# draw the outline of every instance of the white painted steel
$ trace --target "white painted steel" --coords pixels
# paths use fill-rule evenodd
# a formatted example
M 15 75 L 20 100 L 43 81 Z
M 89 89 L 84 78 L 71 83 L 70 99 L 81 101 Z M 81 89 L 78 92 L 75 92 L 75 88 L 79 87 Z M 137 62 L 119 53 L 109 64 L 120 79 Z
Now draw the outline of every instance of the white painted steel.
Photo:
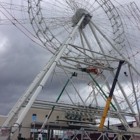
M 13 108 L 9 114 L 7 120 L 3 126 L 7 126 L 17 112 L 38 84 L 41 80 L 41 82 L 28 104 L 27 107 L 20 118 L 19 117 L 18 123 L 21 123 L 25 115 L 32 105 L 35 99 L 44 86 L 44 85 L 55 66 L 63 69 L 64 71 L 65 77 L 70 77 L 67 75 L 74 71 L 78 71 L 81 75 L 80 66 L 83 68 L 88 68 L 91 66 L 102 71 L 108 71 L 114 78 L 114 72 L 110 72 L 116 70 L 116 65 L 111 65 L 109 64 L 118 63 L 119 59 L 124 59 L 129 65 L 129 70 L 131 85 L 131 97 L 135 97 L 133 101 L 133 105 L 131 105 L 131 100 L 124 90 L 125 90 L 120 82 L 118 82 L 118 87 L 124 97 L 118 102 L 117 97 L 113 97 L 114 103 L 118 110 L 117 114 L 119 119 L 123 123 L 125 128 L 129 131 L 128 125 L 127 121 L 125 117 L 129 110 L 131 114 L 135 114 L 134 105 L 136 105 L 138 113 L 140 113 L 138 103 L 140 96 L 136 95 L 136 90 L 140 89 L 138 88 L 135 89 L 135 80 L 133 77 L 131 70 L 134 70 L 137 74 L 137 76 L 140 76 L 139 72 L 127 58 L 122 52 L 125 44 L 124 33 L 125 32 L 121 17 L 118 13 L 118 9 L 113 5 L 111 1 L 99 0 L 94 1 L 95 7 L 91 0 L 85 0 L 77 1 L 79 0 L 65 1 L 66 0 L 58 1 L 54 0 L 50 1 L 40 0 L 28 0 L 28 11 L 30 18 L 31 24 L 37 36 L 45 47 L 54 55 L 47 64 L 49 69 L 45 68 L 45 70 L 38 75 L 36 80 L 31 85 L 24 95 L 22 96 L 18 102 Z M 79 29 L 75 26 L 75 34 L 71 34 L 67 39 L 63 40 L 66 36 L 64 35 L 71 33 L 73 26 L 77 21 L 72 23 L 71 17 L 75 14 L 79 7 L 84 8 L 87 14 L 93 15 L 90 22 L 82 25 L 87 25 L 83 28 Z M 110 79 L 102 72 L 101 75 L 97 75 L 93 74 L 93 76 L 98 82 L 101 86 L 106 92 L 110 91 Z M 80 94 L 80 93 L 72 80 L 70 80 L 72 87 L 78 96 L 83 105 L 84 110 L 87 102 L 92 92 L 86 92 L 87 96 L 86 101 Z M 102 94 L 96 85 L 93 91 L 94 95 L 93 98 L 90 102 L 91 104 L 95 102 L 97 106 L 99 101 L 97 97 L 100 93 L 102 98 L 106 101 L 105 97 Z M 126 108 L 121 109 L 121 103 L 123 102 L 128 105 Z M 76 105 L 72 99 L 71 95 L 66 91 L 67 94 L 72 103 Z M 46 1 L 47 5 L 47 9 L 43 9 L 42 6 Z M 103 12 L 105 18 L 102 19 L 98 18 L 102 13 Z M 139 120 L 136 115 L 132 115 L 138 122 Z M 102 25 L 102 21 L 105 21 L 106 24 Z M 100 14 L 96 16 L 98 9 Z M 34 105 L 34 107 L 41 107 L 38 105 Z M 56 104 L 58 109 L 60 104 Z M 96 65 L 100 63 L 104 65 Z M 44 108 L 48 108 L 45 105 Z M 86 77 L 84 82 L 87 80 Z M 78 107 L 75 106 L 76 110 Z M 66 106 L 72 107 L 70 105 Z M 60 63 L 57 62 L 60 61 Z M 40 79 L 37 78 L 40 77 Z M 124 113 L 121 112 L 124 111 Z
M 44 76 L 38 87 L 28 103 L 23 111 L 19 117 L 16 122 L 13 126 L 12 128 L 11 135 L 11 137 L 13 133 L 17 130 L 19 125 L 17 124 L 21 124 L 21 123 L 29 110 L 31 107 L 33 103 L 37 97 L 40 92 L 43 88 L 46 82 L 53 70 L 56 65 L 56 64 L 59 60 L 64 51 L 67 46 L 69 42 L 72 38 L 72 37 L 80 25 L 83 20 L 85 16 L 83 16 L 78 23 L 74 28 L 70 35 L 68 36 L 62 45 L 54 58 L 54 60 L 47 64 L 50 66 L 50 67 Z
M 116 105 L 117 106 L 119 111 L 118 112 L 118 115 L 121 121 L 123 121 L 124 127 L 125 125 L 126 130 L 129 130 L 130 132 L 130 128 L 129 125 L 128 125 L 126 120 L 124 116 L 121 116 L 121 114 L 119 114 L 120 111 L 122 111 L 121 108 L 120 108 L 118 103 L 114 95 L 113 98 Z M 98 43 L 98 45 L 99 45 L 101 50 L 104 55 L 105 55 L 105 50 L 104 52 L 103 47 L 100 42 L 97 35 L 96 34 L 95 30 L 94 29 L 91 24 L 92 23 L 89 23 L 90 29 L 91 27 L 92 32 L 94 35 Z M 131 107 L 129 101 L 126 99 L 129 105 L 129 107 L 130 107 L 132 112 L 134 113 L 134 111 Z M 114 78 L 115 76 L 114 72 L 111 72 L 111 73 L 113 76 Z M 106 55 L 105 58 L 109 66 L 109 62 L 107 60 Z M 123 91 L 123 95 L 126 97 L 124 94 L 125 94 L 123 90 L 122 93 Z M 135 118 L 137 119 L 136 116 Z M 122 90 L 122 88 L 120 89 Z M 103 36 L 103 33 L 102 34 Z M 105 76 L 104 77 L 105 79 Z M 118 83 L 119 85 L 119 82 Z M 110 91 L 110 88 L 109 89 Z
M 136 69 L 125 57 L 126 56 L 121 55 L 123 54 L 121 53 L 120 52 L 112 43 L 106 36 L 107 35 L 103 34 L 101 30 L 91 21 L 91 22 L 93 25 L 102 35 L 110 44 L 115 51 L 128 63 L 139 76 L 140 76 L 140 74 Z

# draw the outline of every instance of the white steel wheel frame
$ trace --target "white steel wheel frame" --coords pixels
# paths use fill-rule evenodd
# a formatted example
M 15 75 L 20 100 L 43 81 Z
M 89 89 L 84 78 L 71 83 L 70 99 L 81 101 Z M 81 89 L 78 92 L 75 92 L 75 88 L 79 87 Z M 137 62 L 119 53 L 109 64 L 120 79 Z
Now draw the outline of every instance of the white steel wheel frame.
M 120 96 L 123 97 L 123 101 L 118 101 L 117 97 L 113 97 L 115 105 L 117 106 L 119 112 L 125 111 L 130 112 L 134 114 L 136 113 L 131 105 L 128 97 L 133 95 L 133 99 L 137 108 L 137 113 L 140 113 L 135 89 L 134 80 L 132 77 L 132 73 L 131 70 L 135 72 L 137 76 L 140 76 L 139 72 L 135 68 L 127 59 L 124 53 L 122 53 L 125 46 L 125 42 L 123 24 L 117 10 L 113 4 L 109 1 L 100 0 L 92 1 L 88 1 L 84 0 L 80 2 L 76 0 L 72 1 L 68 0 L 60 1 L 55 1 L 50 2 L 46 0 L 42 1 L 36 0 L 38 1 L 32 0 L 34 1 L 29 1 L 29 12 L 31 23 L 36 34 L 44 45 L 47 47 L 48 44 L 52 45 L 51 50 L 52 52 L 58 49 L 62 41 L 61 38 L 71 31 L 73 24 L 71 18 L 76 13 L 77 9 L 82 8 L 88 11 L 92 17 L 89 24 L 83 30 L 79 29 L 79 33 L 77 33 L 73 36 L 72 41 L 67 48 L 60 59 L 64 60 L 63 67 L 67 68 L 69 64 L 72 65 L 68 67 L 76 68 L 73 66 L 82 65 L 84 67 L 88 67 L 94 64 L 91 62 L 98 62 L 103 63 L 106 68 L 111 66 L 116 68 L 114 61 L 110 61 L 107 56 L 113 56 L 117 61 L 121 59 L 125 60 L 128 65 L 129 73 L 131 79 L 129 82 L 131 83 L 132 89 L 131 95 L 128 95 L 125 91 L 119 81 L 117 86 Z M 124 117 L 119 115 L 120 120 L 126 125 L 125 128 L 128 128 L 127 122 L 125 121 Z M 76 48 L 80 47 L 78 51 L 70 48 L 71 46 Z M 96 53 L 95 52 L 100 52 L 104 55 L 102 57 Z M 105 79 L 107 86 L 108 90 L 110 90 L 109 84 Z M 135 119 L 138 123 L 140 121 L 135 115 Z M 80 61 L 80 57 L 86 58 Z M 100 66 L 95 64 L 94 66 L 98 68 Z M 114 72 L 111 72 L 111 74 L 114 78 Z M 100 16 L 102 17 L 102 20 L 106 20 L 103 22 L 101 21 Z M 43 9 L 46 5 L 46 13 L 44 9 Z M 87 50 L 91 50 L 90 54 Z M 100 60 L 101 58 L 105 61 Z M 33 4 L 35 6 L 33 9 Z M 96 46 L 95 48 L 92 46 Z M 91 51 L 96 50 L 93 52 Z M 88 62 L 90 63 L 83 63 Z
M 119 60 L 125 60 L 125 65 L 129 70 L 127 74 L 131 77 L 130 78 L 126 87 L 119 82 L 123 77 L 119 78 L 118 84 L 114 93 L 113 99 L 113 103 L 116 107 L 118 111 L 118 116 L 119 120 L 123 123 L 126 130 L 131 131 L 127 123 L 125 116 L 122 112 L 130 113 L 139 124 L 139 116 L 133 114 L 140 114 L 139 109 L 138 101 L 140 96 L 137 92 L 139 87 L 136 88 L 135 82 L 135 77 L 140 76 L 139 72 L 135 68 L 132 63 L 128 61 L 123 50 L 125 46 L 125 42 L 123 24 L 119 15 L 114 5 L 109 1 L 100 0 L 92 1 L 81 0 L 80 2 L 75 0 L 63 1 L 54 1 L 28 0 L 28 11 L 30 18 L 31 24 L 36 34 L 45 47 L 49 47 L 49 49 L 54 56 L 47 65 L 44 72 L 41 76 L 41 80 L 44 79 L 43 85 L 41 84 L 40 89 L 38 89 L 37 94 L 34 93 L 32 100 L 27 107 L 15 124 L 18 127 L 16 124 L 20 124 L 33 103 L 36 98 L 49 75 L 52 71 L 55 65 L 59 66 L 61 68 L 66 69 L 63 71 L 71 72 L 70 68 L 79 71 L 79 65 L 87 68 L 93 66 L 101 71 L 101 72 L 97 79 L 97 75 L 92 75 L 102 86 L 103 90 L 108 93 L 110 90 L 111 85 L 106 75 L 111 75 L 113 80 Z M 92 17 L 90 21 L 84 29 L 79 29 L 79 31 L 74 30 L 73 34 L 69 34 L 73 31 L 73 24 L 71 18 L 80 7 L 87 10 Z M 22 97 L 23 101 L 20 100 L 16 107 L 17 112 L 24 102 L 33 90 L 35 88 L 31 87 L 31 89 L 25 93 L 28 93 Z M 101 94 L 101 92 L 95 84 L 93 84 L 94 96 L 93 101 L 94 99 L 98 105 L 99 103 L 96 98 L 98 94 Z M 14 113 L 10 115 L 10 116 L 4 126 L 7 126 L 12 118 L 16 114 Z M 62 50 L 57 58 L 54 57 L 58 55 L 56 54 L 61 50 L 61 46 L 65 46 L 64 53 Z M 125 91 L 128 86 L 131 86 L 129 93 Z M 80 96 L 81 100 L 85 100 L 85 103 L 83 102 L 84 106 L 87 101 Z M 50 71 L 51 72 L 47 72 L 48 67 L 52 67 Z M 67 36 L 69 37 L 66 40 L 63 38 Z M 58 62 L 59 58 L 61 59 L 59 64 Z M 47 78 L 44 78 L 46 72 Z M 105 79 L 101 82 L 101 78 Z M 46 3 L 48 6 L 44 7 Z M 38 83 L 36 81 L 35 87 Z M 129 98 L 131 98 L 131 104 L 129 99 Z M 15 127 L 13 131 L 18 128 Z M 134 72 L 136 76 L 134 77 Z M 135 108 L 134 110 L 133 105 Z

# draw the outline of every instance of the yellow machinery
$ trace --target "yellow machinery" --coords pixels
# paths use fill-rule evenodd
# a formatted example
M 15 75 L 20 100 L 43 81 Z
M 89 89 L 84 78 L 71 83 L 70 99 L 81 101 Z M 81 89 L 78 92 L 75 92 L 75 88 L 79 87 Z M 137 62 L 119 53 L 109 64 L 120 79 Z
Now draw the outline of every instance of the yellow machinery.
M 119 64 L 115 77 L 113 82 L 112 87 L 110 91 L 109 97 L 108 97 L 105 108 L 104 109 L 102 117 L 100 122 L 99 129 L 97 130 L 102 131 L 104 124 L 108 111 L 109 110 L 111 101 L 115 87 L 115 86 L 117 82 L 117 78 L 118 78 L 121 67 L 124 62 L 125 61 L 120 61 Z

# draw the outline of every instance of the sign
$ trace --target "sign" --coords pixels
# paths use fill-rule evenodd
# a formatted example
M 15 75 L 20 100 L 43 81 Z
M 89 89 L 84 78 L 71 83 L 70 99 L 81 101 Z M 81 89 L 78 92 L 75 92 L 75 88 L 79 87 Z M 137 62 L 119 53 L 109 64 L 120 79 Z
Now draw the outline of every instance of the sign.
M 108 137 L 110 138 L 114 138 L 114 134 L 112 133 L 108 133 Z
M 8 134 L 9 133 L 9 129 L 2 129 L 1 132 L 3 134 Z
M 136 140 L 140 140 L 140 135 L 133 135 L 133 139 Z
M 135 121 L 133 121 L 133 127 L 138 127 L 137 122 Z
M 65 133 L 69 136 L 73 136 L 73 132 L 71 131 L 69 131 Z
M 89 139 L 89 138 L 88 134 L 84 134 L 83 137 L 83 139 Z

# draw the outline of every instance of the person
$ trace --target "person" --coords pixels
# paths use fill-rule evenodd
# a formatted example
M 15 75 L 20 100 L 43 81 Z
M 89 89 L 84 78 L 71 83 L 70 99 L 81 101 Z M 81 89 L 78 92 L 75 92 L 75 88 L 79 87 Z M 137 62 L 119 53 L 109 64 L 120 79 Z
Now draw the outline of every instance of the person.
M 39 132 L 38 136 L 38 140 L 43 140 L 41 132 Z

